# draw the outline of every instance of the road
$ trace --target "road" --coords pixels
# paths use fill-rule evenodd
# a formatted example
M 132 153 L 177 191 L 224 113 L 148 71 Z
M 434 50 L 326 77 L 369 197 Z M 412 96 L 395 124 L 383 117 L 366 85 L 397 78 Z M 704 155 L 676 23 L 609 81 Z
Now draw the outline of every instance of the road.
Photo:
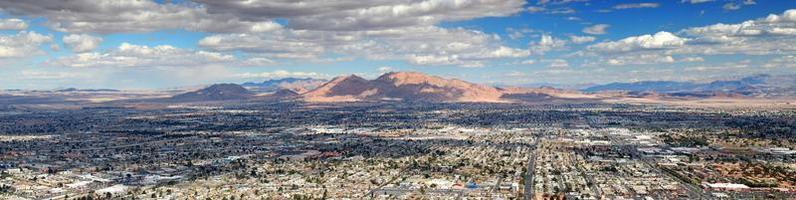
M 534 187 L 535 161 L 536 163 L 536 146 L 538 143 L 538 136 L 531 145 L 530 155 L 525 176 L 524 193 L 524 200 L 529 200 L 533 199 L 534 193 L 533 195 L 534 190 L 533 185 Z

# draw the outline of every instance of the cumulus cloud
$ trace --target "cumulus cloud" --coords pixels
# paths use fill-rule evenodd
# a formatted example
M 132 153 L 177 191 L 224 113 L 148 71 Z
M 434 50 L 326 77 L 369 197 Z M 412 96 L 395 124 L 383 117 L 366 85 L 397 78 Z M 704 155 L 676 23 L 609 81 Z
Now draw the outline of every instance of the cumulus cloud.
M 796 54 L 796 38 L 796 10 L 788 10 L 781 14 L 772 14 L 766 17 L 734 24 L 716 24 L 706 26 L 687 28 L 676 33 L 661 32 L 651 35 L 644 35 L 628 37 L 620 40 L 603 42 L 587 46 L 586 51 L 601 58 L 607 64 L 614 65 L 677 62 L 703 62 L 704 58 L 700 55 L 791 55 Z M 679 59 L 664 57 L 673 55 L 688 55 Z M 654 53 L 659 56 L 649 56 Z
M 734 3 L 730 2 L 732 3 L 727 3 L 723 6 L 721 7 L 725 10 L 739 10 L 741 7 L 741 5 Z
M 629 37 L 622 39 L 618 41 L 614 41 L 599 43 L 589 46 L 588 49 L 593 51 L 608 52 L 626 52 L 640 50 L 669 49 L 683 46 L 688 39 L 681 38 L 669 32 L 662 31 L 652 35 L 645 35 Z
M 199 45 L 203 48 L 215 51 L 240 51 L 278 58 L 288 58 L 319 59 L 328 54 L 342 54 L 377 60 L 403 60 L 416 65 L 455 65 L 473 67 L 482 66 L 485 61 L 492 59 L 524 57 L 529 55 L 528 50 L 507 47 L 502 45 L 498 36 L 461 28 L 447 29 L 431 26 L 423 27 L 408 27 L 382 30 L 362 31 L 317 31 L 285 29 L 266 34 L 226 34 L 212 35 L 200 40 Z
M 11 58 L 24 57 L 32 55 L 39 54 L 43 53 L 40 48 L 41 45 L 52 42 L 52 36 L 39 34 L 33 31 L 21 31 L 16 34 L 12 35 L 0 35 L 0 58 Z
M 439 0 L 396 0 L 392 1 L 382 0 L 364 2 L 353 0 L 327 1 L 303 1 L 281 0 L 273 1 L 269 0 L 253 1 L 222 1 L 200 0 L 210 13 L 239 13 L 243 19 L 265 20 L 279 18 L 288 18 L 290 28 L 304 30 L 366 30 L 385 29 L 410 26 L 431 25 L 444 21 L 456 21 L 484 17 L 505 16 L 520 12 L 526 2 L 522 0 L 461 0 L 457 1 Z
M 607 32 L 607 28 L 609 28 L 611 26 L 607 24 L 595 24 L 597 25 L 590 26 L 583 29 L 582 32 L 589 34 L 595 35 L 599 35 L 606 34 Z
M 559 50 L 563 48 L 567 45 L 567 41 L 562 39 L 559 39 L 549 35 L 545 34 L 540 37 L 540 38 L 538 42 L 532 42 L 530 45 L 530 49 L 535 53 L 539 54 L 543 54 L 546 52 L 555 50 Z
M 92 58 L 100 57 L 100 62 L 109 62 L 119 50 L 113 50 L 109 53 L 89 53 L 99 41 L 86 35 L 92 33 L 148 32 L 160 30 L 177 29 L 212 33 L 198 42 L 198 46 L 208 52 L 244 52 L 243 57 L 255 57 L 260 59 L 244 61 L 248 64 L 259 65 L 280 59 L 325 60 L 327 55 L 340 54 L 379 60 L 401 60 L 420 65 L 444 65 L 481 66 L 490 59 L 523 57 L 529 54 L 529 50 L 505 47 L 499 36 L 461 28 L 441 28 L 436 25 L 442 22 L 466 20 L 485 17 L 507 16 L 523 11 L 526 0 L 379 0 L 369 1 L 347 0 L 277 0 L 221 1 L 199 0 L 191 2 L 169 3 L 158 3 L 151 1 L 76 0 L 72 1 L 45 0 L 36 2 L 22 1 L 0 1 L 0 10 L 14 16 L 33 16 L 46 18 L 45 25 L 57 31 L 82 35 L 70 35 L 64 38 L 65 43 L 76 52 L 87 53 L 63 59 Z M 274 22 L 284 20 L 284 25 Z M 76 62 L 69 65 L 82 65 Z M 172 61 L 163 64 L 172 65 Z
M 243 20 L 236 16 L 227 14 L 211 14 L 207 12 L 205 7 L 189 3 L 179 4 L 159 4 L 149 0 L 135 1 L 98 0 L 75 0 L 71 1 L 51 0 L 41 1 L 0 1 L 0 9 L 10 14 L 35 17 L 45 17 L 47 20 L 45 24 L 54 30 L 72 33 L 108 33 L 131 32 L 148 32 L 165 29 L 183 29 L 195 31 L 222 32 L 267 31 L 280 25 L 270 21 L 251 21 Z
M 24 30 L 28 28 L 28 24 L 24 21 L 20 19 L 14 18 L 10 18 L 8 19 L 0 19 L 0 30 Z
M 242 61 L 241 64 L 243 66 L 266 66 L 276 64 L 277 62 L 273 60 L 266 58 L 259 57 L 255 57 L 253 58 L 249 58 Z
M 103 40 L 102 38 L 86 34 L 71 34 L 63 37 L 63 41 L 65 45 L 75 52 L 87 52 L 96 49 Z
M 212 35 L 201 39 L 198 43 L 200 47 L 216 51 L 241 51 L 249 53 L 263 54 L 270 57 L 279 58 L 315 58 L 324 52 L 324 44 L 335 42 L 336 38 L 324 38 L 324 36 L 302 32 L 296 32 L 288 30 L 282 30 L 271 34 L 249 34 L 245 33 L 239 34 L 230 34 Z M 316 33 L 320 35 L 325 33 Z
M 570 40 L 572 43 L 579 44 L 585 43 L 592 42 L 596 40 L 596 38 L 592 36 L 584 36 L 570 35 Z
M 117 48 L 105 53 L 92 52 L 90 53 L 80 53 L 73 56 L 63 57 L 48 61 L 49 64 L 73 67 L 185 67 L 202 66 L 225 63 L 233 63 L 237 60 L 231 55 L 213 52 L 201 51 L 196 51 L 178 48 L 169 45 L 149 46 L 124 43 Z
M 686 47 L 677 49 L 674 53 L 711 54 L 739 54 L 760 55 L 773 54 L 796 53 L 796 47 L 790 44 L 796 43 L 796 9 L 788 10 L 781 14 L 772 14 L 764 18 L 746 21 L 736 24 L 723 24 L 721 23 L 708 26 L 689 28 L 680 32 L 685 35 L 692 38 L 690 43 Z

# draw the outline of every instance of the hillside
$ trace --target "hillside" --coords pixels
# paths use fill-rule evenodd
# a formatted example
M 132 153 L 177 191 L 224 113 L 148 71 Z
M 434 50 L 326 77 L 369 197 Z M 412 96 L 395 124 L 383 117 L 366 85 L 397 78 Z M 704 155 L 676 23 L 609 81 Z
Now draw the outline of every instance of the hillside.
M 258 82 L 247 82 L 240 85 L 244 87 L 251 91 L 261 93 L 269 93 L 276 92 L 283 89 L 287 89 L 299 92 L 299 93 L 314 89 L 327 81 L 322 79 L 304 78 L 283 78 L 281 79 L 272 79 L 257 83 Z
M 758 97 L 793 97 L 796 93 L 796 75 L 771 75 L 761 74 L 736 79 L 722 80 L 718 80 L 704 83 L 692 82 L 660 81 L 646 81 L 631 83 L 613 83 L 602 85 L 598 85 L 583 89 L 584 92 L 598 92 L 621 91 L 633 94 L 640 93 L 657 93 L 672 96 L 679 96 L 698 97 L 702 98 L 716 96 L 735 96 Z
M 254 93 L 237 84 L 215 84 L 210 86 L 196 91 L 179 94 L 174 96 L 169 100 L 176 101 L 184 102 L 197 101 L 213 101 L 236 100 L 244 100 L 249 98 L 254 97 Z

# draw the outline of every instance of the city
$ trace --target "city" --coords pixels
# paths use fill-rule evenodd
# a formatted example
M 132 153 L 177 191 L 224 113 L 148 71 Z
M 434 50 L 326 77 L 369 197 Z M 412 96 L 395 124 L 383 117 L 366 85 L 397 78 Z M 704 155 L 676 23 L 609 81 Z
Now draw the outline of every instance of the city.
M 602 104 L 522 105 L 462 104 L 431 104 L 421 105 L 397 104 L 303 105 L 292 103 L 261 104 L 252 103 L 232 106 L 201 106 L 148 110 L 120 108 L 100 108 L 54 111 L 5 109 L 0 118 L 3 125 L 2 168 L 4 199 L 78 199 L 87 197 L 111 199 L 421 199 L 466 199 L 477 198 L 500 199 L 605 199 L 787 198 L 795 193 L 794 144 L 786 134 L 795 127 L 796 108 L 775 111 L 751 109 L 702 109 Z M 767 128 L 753 128 L 761 122 L 765 122 Z M 37 125 L 43 121 L 52 122 L 47 126 Z
M 737 200 L 796 200 L 796 0 L 0 0 L 0 200 Z

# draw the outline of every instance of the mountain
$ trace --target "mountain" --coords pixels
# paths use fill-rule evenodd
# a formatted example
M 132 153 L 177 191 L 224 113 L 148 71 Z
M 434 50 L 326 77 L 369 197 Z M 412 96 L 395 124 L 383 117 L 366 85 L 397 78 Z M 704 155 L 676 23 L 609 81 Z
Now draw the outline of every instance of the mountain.
M 328 82 L 323 84 L 318 87 L 303 94 L 305 100 L 312 101 L 326 102 L 327 101 L 357 101 L 366 98 L 371 95 L 365 92 L 369 90 L 373 91 L 378 90 L 374 84 L 365 79 L 355 75 L 350 75 L 348 76 L 343 76 L 337 77 Z
M 285 78 L 281 79 L 275 79 L 267 80 L 259 83 L 251 82 L 247 82 L 240 85 L 252 91 L 262 93 L 270 93 L 278 91 L 282 89 L 289 89 L 301 93 L 313 89 L 326 82 L 327 81 L 322 79 L 304 78 Z
M 559 90 L 548 90 L 520 88 L 501 88 L 485 85 L 472 83 L 456 79 L 448 79 L 416 72 L 389 72 L 373 80 L 368 80 L 354 75 L 337 77 L 313 90 L 303 94 L 304 100 L 315 102 L 354 101 L 398 100 L 405 101 L 448 102 L 498 102 L 540 100 L 534 95 L 538 95 L 544 98 L 554 98 L 554 94 Z
M 373 80 L 368 80 L 354 75 L 335 78 L 331 81 L 311 91 L 304 94 L 305 99 L 309 101 L 346 101 L 369 100 L 392 100 L 415 101 L 452 102 L 473 102 L 478 101 L 491 102 L 500 101 L 501 92 L 496 88 L 467 82 L 455 79 L 446 79 L 439 77 L 416 72 L 391 72 L 383 75 Z
M 744 77 L 738 79 L 720 80 L 705 83 L 689 82 L 661 81 L 646 81 L 631 83 L 613 83 L 589 87 L 581 90 L 585 92 L 597 92 L 620 91 L 631 93 L 639 93 L 652 92 L 672 96 L 695 97 L 729 96 L 768 97 L 791 97 L 796 96 L 796 75 L 773 75 L 762 74 Z
M 664 92 L 674 92 L 679 91 L 690 90 L 698 86 L 698 84 L 687 82 L 663 81 L 640 81 L 642 82 L 626 83 L 611 83 L 609 84 L 592 86 L 584 89 L 581 91 L 588 92 L 618 91 L 646 92 L 648 91 L 661 93 Z
M 239 85 L 235 84 L 215 84 L 210 86 L 196 91 L 179 94 L 174 96 L 169 100 L 176 101 L 186 102 L 195 101 L 213 101 L 236 100 L 243 100 L 251 98 L 255 96 L 254 93 Z

